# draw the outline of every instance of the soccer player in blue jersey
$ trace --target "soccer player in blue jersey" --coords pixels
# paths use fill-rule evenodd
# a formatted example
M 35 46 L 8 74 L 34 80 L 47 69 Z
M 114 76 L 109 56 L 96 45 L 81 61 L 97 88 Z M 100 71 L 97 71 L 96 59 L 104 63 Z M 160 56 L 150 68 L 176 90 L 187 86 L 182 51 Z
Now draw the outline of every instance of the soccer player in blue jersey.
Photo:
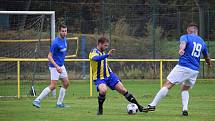
M 120 94 L 124 95 L 124 96 L 129 102 L 134 103 L 137 105 L 140 112 L 147 112 L 148 110 L 139 104 L 133 95 L 127 91 L 127 90 L 123 85 L 120 80 L 115 73 L 113 73 L 109 66 L 107 62 L 108 61 L 107 58 L 112 56 L 115 49 L 111 49 L 106 55 L 105 50 L 108 48 L 109 40 L 104 37 L 100 37 L 102 38 L 99 38 L 97 44 L 97 48 L 92 49 L 92 50 L 89 55 L 90 60 L 90 64 L 92 68 L 93 77 L 94 83 L 96 86 L 98 93 L 99 91 L 98 102 L 98 108 L 97 115 L 102 115 L 103 113 L 103 104 L 105 100 L 107 89 L 107 85 L 110 89 L 115 90 L 117 90 Z
M 64 61 L 67 51 L 67 41 L 66 37 L 67 33 L 67 29 L 66 25 L 63 25 L 63 24 L 59 26 L 59 36 L 58 36 L 53 40 L 48 56 L 49 64 L 49 68 L 51 76 L 51 82 L 49 86 L 44 89 L 41 93 L 33 102 L 33 106 L 40 108 L 40 103 L 50 92 L 56 88 L 57 82 L 60 78 L 62 82 L 62 86 L 60 89 L 58 100 L 56 106 L 56 107 L 61 108 L 65 107 L 64 106 L 63 102 L 66 90 L 68 88 L 69 84 L 68 76 L 67 73 L 66 69 L 64 65 Z
M 196 24 L 192 23 L 188 25 L 187 30 L 187 34 L 181 36 L 180 39 L 180 43 L 179 50 L 178 52 L 180 56 L 179 58 L 179 62 L 173 69 L 169 74 L 167 77 L 167 81 L 165 82 L 163 86 L 157 94 L 154 99 L 148 106 L 148 110 L 150 111 L 154 111 L 157 104 L 162 98 L 166 96 L 169 90 L 176 84 L 181 84 L 182 107 L 182 115 L 187 117 L 188 113 L 188 108 L 189 94 L 188 90 L 193 87 L 196 81 L 199 72 L 200 66 L 200 59 L 201 53 L 202 53 L 208 66 L 211 68 L 211 63 L 206 45 L 203 39 L 199 36 L 198 35 L 198 27 Z

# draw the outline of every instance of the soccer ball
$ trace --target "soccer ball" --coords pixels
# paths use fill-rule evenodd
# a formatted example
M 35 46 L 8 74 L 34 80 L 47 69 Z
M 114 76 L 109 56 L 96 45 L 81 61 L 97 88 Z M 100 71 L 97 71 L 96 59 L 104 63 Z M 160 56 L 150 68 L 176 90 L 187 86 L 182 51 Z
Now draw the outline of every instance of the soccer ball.
M 129 115 L 133 115 L 137 113 L 138 111 L 138 106 L 136 104 L 132 103 L 131 103 L 127 105 L 127 112 Z

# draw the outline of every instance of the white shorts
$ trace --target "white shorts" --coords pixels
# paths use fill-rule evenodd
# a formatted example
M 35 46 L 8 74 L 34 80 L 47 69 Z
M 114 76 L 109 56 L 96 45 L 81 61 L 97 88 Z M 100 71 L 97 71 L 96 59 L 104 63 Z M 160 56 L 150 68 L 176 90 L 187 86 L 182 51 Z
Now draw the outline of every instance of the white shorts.
M 198 76 L 199 71 L 193 70 L 189 68 L 178 65 L 177 64 L 169 74 L 167 77 L 167 80 L 174 84 L 182 84 L 182 83 L 186 85 L 187 86 L 193 87 L 195 83 Z
M 65 66 L 64 65 L 60 67 L 62 69 L 62 73 L 58 73 L 56 68 L 54 67 L 49 67 L 50 72 L 51 76 L 51 80 L 59 80 L 60 77 L 61 79 L 64 78 L 68 77 L 68 76 Z

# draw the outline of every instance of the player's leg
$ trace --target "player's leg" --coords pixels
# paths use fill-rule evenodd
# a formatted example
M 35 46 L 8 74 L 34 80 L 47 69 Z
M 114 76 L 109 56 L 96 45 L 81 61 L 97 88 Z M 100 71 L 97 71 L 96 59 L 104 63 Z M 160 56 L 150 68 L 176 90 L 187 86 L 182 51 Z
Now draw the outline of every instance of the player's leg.
M 40 101 L 45 98 L 48 94 L 49 92 L 50 94 L 51 90 L 55 89 L 55 88 L 57 84 L 57 80 L 52 80 L 50 85 L 44 89 L 41 93 L 41 94 L 35 99 Z
M 148 106 L 148 110 L 150 111 L 154 111 L 156 106 L 161 99 L 166 96 L 170 88 L 171 89 L 174 85 L 174 84 L 167 80 L 164 84 L 163 86 L 156 95 L 153 100 Z
M 188 116 L 188 108 L 189 94 L 188 89 L 189 91 L 190 86 L 188 86 L 184 84 L 182 84 L 181 89 L 182 103 L 182 115 L 187 116 Z
M 105 83 L 102 83 L 97 86 L 98 93 L 99 91 L 98 102 L 98 108 L 97 115 L 102 115 L 103 113 L 103 104 L 106 98 L 107 87 Z
M 36 108 L 40 108 L 40 104 L 41 100 L 45 98 L 51 91 L 55 89 L 57 84 L 57 80 L 59 79 L 59 75 L 61 75 L 57 72 L 56 68 L 51 68 L 50 66 L 49 71 L 50 69 L 51 78 L 51 82 L 49 86 L 44 89 L 41 93 L 33 102 L 33 106 L 38 107 Z
M 63 103 L 67 88 L 68 88 L 69 84 L 68 77 L 66 77 L 62 79 L 61 78 L 62 84 L 61 88 L 60 86 L 59 94 L 57 102 L 56 107 L 61 108 L 65 107 L 64 106 L 64 104 Z
M 56 98 L 56 88 L 52 90 L 52 94 L 53 98 Z
M 165 82 L 163 86 L 156 95 L 153 100 L 148 106 L 148 110 L 150 111 L 154 111 L 156 106 L 162 98 L 166 96 L 170 88 L 171 89 L 176 83 L 180 83 L 184 81 L 185 80 L 184 73 L 184 69 L 180 66 L 178 65 L 177 64 L 169 74 L 167 77 L 167 81 Z
M 65 96 L 66 90 L 67 89 L 69 85 L 69 81 L 67 72 L 64 66 L 60 67 L 62 68 L 62 73 L 60 75 L 61 80 L 62 84 L 61 88 L 60 88 L 58 100 L 56 106 L 56 107 L 61 108 L 65 107 L 64 106 L 63 101 Z
M 182 104 L 182 115 L 184 116 L 188 116 L 188 106 L 189 98 L 189 94 L 188 90 L 194 86 L 199 72 L 198 71 L 190 70 L 192 69 L 187 69 L 187 73 L 189 73 L 189 79 L 183 82 L 183 83 L 181 87 Z
M 40 103 L 51 91 L 51 90 L 55 89 L 57 82 L 57 80 L 52 80 L 50 85 L 44 89 L 41 93 L 33 102 L 33 106 L 38 107 L 36 108 L 40 108 Z
M 124 96 L 129 102 L 134 103 L 137 105 L 140 112 L 148 112 L 147 108 L 145 108 L 139 104 L 135 97 L 130 93 L 129 93 L 122 83 L 120 81 L 115 85 L 115 89 L 120 93 L 123 95 L 124 95 Z
M 177 65 L 174 68 L 167 77 L 167 80 L 163 86 L 160 90 L 156 95 L 152 102 L 148 105 L 148 110 L 150 111 L 154 111 L 156 106 L 161 99 L 166 96 L 168 92 L 175 84 L 180 83 L 180 84 L 184 82 L 186 80 L 190 78 L 190 74 L 188 73 L 187 72 L 187 68 Z

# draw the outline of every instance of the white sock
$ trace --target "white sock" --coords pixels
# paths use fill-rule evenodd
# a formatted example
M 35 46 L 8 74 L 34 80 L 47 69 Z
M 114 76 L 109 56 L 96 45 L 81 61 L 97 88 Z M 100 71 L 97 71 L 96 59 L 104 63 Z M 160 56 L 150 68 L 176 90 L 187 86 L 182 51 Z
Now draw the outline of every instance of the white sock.
M 35 100 L 36 101 L 40 101 L 46 97 L 51 91 L 52 90 L 48 87 L 47 86 Z
M 156 106 L 159 101 L 164 97 L 165 97 L 168 92 L 168 88 L 166 87 L 162 87 L 156 95 L 154 99 L 153 100 L 149 105 L 154 106 Z
M 65 88 L 61 87 L 60 90 L 58 99 L 57 104 L 62 104 L 62 102 L 63 102 L 66 90 Z
M 188 106 L 189 96 L 189 92 L 187 91 L 182 91 L 181 93 L 182 99 L 182 103 L 183 111 L 186 110 L 188 110 Z
M 54 89 L 53 88 L 52 93 L 53 98 L 56 98 L 56 89 Z

